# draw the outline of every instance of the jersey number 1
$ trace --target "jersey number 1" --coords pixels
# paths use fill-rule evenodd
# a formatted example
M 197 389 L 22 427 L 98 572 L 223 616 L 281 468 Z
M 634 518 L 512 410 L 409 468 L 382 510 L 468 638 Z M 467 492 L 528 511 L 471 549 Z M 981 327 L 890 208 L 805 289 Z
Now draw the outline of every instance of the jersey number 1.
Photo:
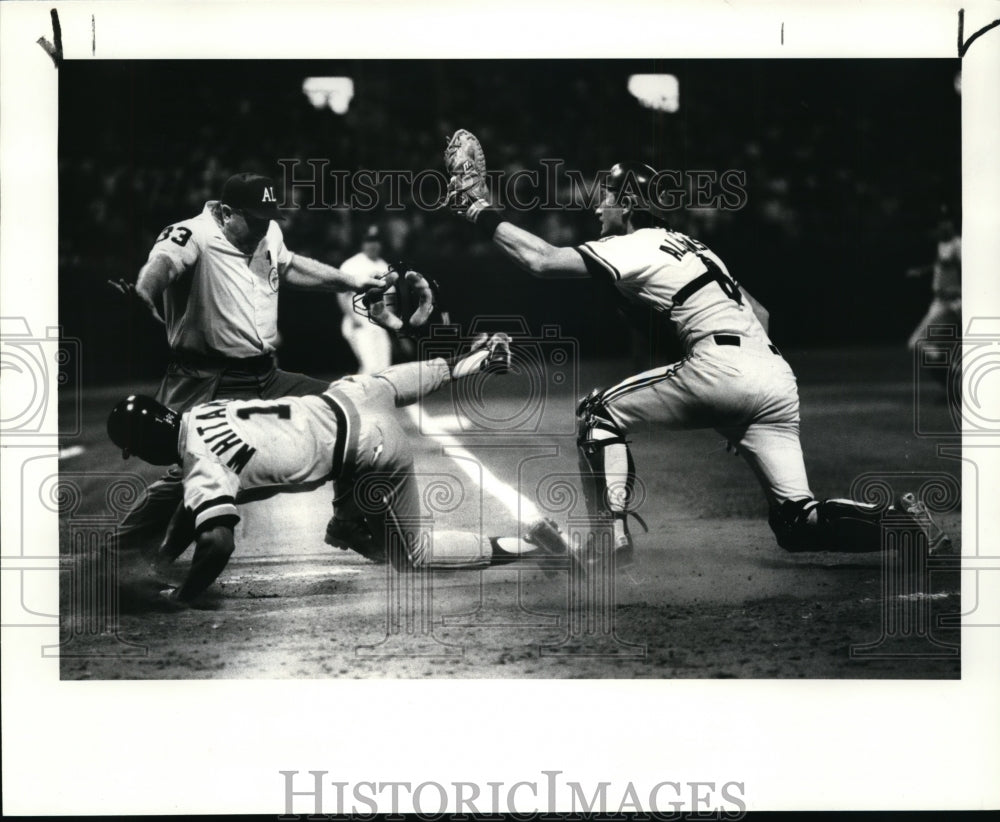
M 244 407 L 237 410 L 235 415 L 239 418 L 245 420 L 256 414 L 276 415 L 280 419 L 290 419 L 291 415 L 290 410 L 290 406 L 286 404 L 276 404 L 278 405 L 256 406 Z

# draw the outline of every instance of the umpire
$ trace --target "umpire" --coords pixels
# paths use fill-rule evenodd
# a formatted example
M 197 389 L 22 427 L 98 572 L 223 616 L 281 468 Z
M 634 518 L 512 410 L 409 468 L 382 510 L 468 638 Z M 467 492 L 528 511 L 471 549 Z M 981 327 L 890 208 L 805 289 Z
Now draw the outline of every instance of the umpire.
M 262 399 L 323 393 L 329 382 L 278 369 L 275 355 L 279 340 L 277 324 L 279 287 L 283 285 L 340 292 L 355 292 L 380 285 L 380 279 L 363 273 L 350 274 L 287 249 L 278 222 L 283 220 L 271 178 L 246 172 L 228 178 L 220 200 L 208 201 L 200 215 L 168 226 L 159 234 L 134 286 L 118 286 L 135 294 L 166 329 L 171 358 L 155 399 L 179 413 L 215 398 Z M 125 517 L 119 528 L 120 545 L 126 549 L 143 547 L 170 522 L 164 545 L 180 539 L 186 548 L 189 523 L 184 519 L 182 473 L 176 467 L 150 486 Z

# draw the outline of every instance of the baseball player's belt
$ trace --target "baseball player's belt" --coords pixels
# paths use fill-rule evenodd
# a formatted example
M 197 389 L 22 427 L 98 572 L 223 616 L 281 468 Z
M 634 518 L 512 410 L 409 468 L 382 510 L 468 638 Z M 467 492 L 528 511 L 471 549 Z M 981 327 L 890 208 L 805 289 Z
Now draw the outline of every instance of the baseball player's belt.
M 357 446 L 360 418 L 353 404 L 341 395 L 331 396 L 331 391 L 318 395 L 326 402 L 333 412 L 337 423 L 337 430 L 333 453 L 331 480 L 343 479 L 351 474 L 356 460 Z
M 742 343 L 741 338 L 737 335 L 721 334 L 713 335 L 713 339 L 716 344 L 722 346 L 731 346 L 740 347 Z M 769 343 L 767 347 L 774 354 L 780 356 L 780 352 L 774 345 Z

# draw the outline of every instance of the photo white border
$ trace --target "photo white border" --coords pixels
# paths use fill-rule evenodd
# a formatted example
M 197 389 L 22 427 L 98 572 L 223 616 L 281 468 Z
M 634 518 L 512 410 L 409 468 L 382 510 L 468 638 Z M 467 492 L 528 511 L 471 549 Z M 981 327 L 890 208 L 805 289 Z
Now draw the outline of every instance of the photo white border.
M 3 628 L 3 809 L 6 814 L 282 813 L 282 770 L 328 770 L 330 780 L 503 781 L 509 784 L 555 769 L 582 783 L 742 782 L 750 810 L 1000 808 L 999 629 L 964 629 L 962 681 L 502 681 L 266 681 L 59 682 L 58 660 L 40 658 L 39 647 L 59 641 L 57 628 Z M 0 3 L 0 214 L 0 314 L 25 317 L 34 333 L 57 324 L 57 70 L 37 39 L 54 40 L 49 11 L 58 8 L 65 59 L 267 58 L 706 57 L 956 57 L 959 12 L 965 8 L 965 38 L 1000 15 L 996 2 L 747 3 L 743 2 L 461 3 L 348 2 L 314 3 L 207 2 L 53 2 Z M 975 40 L 963 61 L 963 248 L 967 315 L 1000 317 L 999 96 L 1000 28 Z M 996 554 L 995 466 L 965 462 L 964 553 Z M 3 556 L 15 553 L 20 463 L 28 451 L 3 448 Z M 996 613 L 1000 573 L 981 573 L 977 602 Z M 57 546 L 55 516 L 22 535 L 33 545 Z M 975 577 L 963 573 L 963 603 L 976 603 Z

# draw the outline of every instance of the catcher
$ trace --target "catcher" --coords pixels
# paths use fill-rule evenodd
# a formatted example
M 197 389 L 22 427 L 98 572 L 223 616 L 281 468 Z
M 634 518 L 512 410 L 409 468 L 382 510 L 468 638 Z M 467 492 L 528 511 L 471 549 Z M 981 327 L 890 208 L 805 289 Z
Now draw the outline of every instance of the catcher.
M 557 247 L 512 223 L 491 201 L 482 146 L 472 133 L 459 129 L 448 142 L 444 158 L 449 181 L 448 202 L 455 211 L 476 225 L 510 260 L 539 278 L 594 278 L 631 303 L 652 307 L 675 331 L 685 353 L 679 362 L 635 375 L 583 399 L 578 408 L 578 443 L 581 478 L 595 535 L 608 532 L 618 566 L 632 562 L 633 544 L 628 525 L 636 471 L 627 435 L 637 427 L 653 425 L 666 429 L 715 429 L 742 455 L 759 481 L 770 508 L 769 523 L 780 546 L 787 550 L 879 551 L 883 508 L 846 499 L 816 499 L 809 487 L 799 436 L 799 401 L 794 373 L 767 335 L 768 313 L 731 277 L 723 261 L 704 244 L 670 228 L 655 195 L 656 170 L 642 163 L 621 163 L 612 168 L 595 211 L 601 226 L 601 238 L 575 247 Z M 912 517 L 926 534 L 931 551 L 950 549 L 950 539 L 934 524 L 923 503 L 910 493 L 901 495 L 895 506 Z
M 565 562 L 566 544 L 551 520 L 540 520 L 527 527 L 524 537 L 483 537 L 471 532 L 435 531 L 433 537 L 420 527 L 418 487 L 411 447 L 394 411 L 458 379 L 475 379 L 510 369 L 509 337 L 482 334 L 465 354 L 450 361 L 440 358 L 394 366 L 370 376 L 352 376 L 332 382 L 323 394 L 270 400 L 217 400 L 195 406 L 181 416 L 149 397 L 134 395 L 119 402 L 108 416 L 107 433 L 127 458 L 132 453 L 155 465 L 182 464 L 184 501 L 194 534 L 195 554 L 184 584 L 161 594 L 170 600 L 190 604 L 221 574 L 234 550 L 234 527 L 239 519 L 237 504 L 241 491 L 319 485 L 333 478 L 335 515 L 325 540 L 344 549 L 348 547 L 377 562 L 390 562 L 394 568 L 475 569 L 522 560 L 535 561 L 544 567 Z M 161 548 L 161 561 L 170 562 L 188 547 L 186 537 Z

